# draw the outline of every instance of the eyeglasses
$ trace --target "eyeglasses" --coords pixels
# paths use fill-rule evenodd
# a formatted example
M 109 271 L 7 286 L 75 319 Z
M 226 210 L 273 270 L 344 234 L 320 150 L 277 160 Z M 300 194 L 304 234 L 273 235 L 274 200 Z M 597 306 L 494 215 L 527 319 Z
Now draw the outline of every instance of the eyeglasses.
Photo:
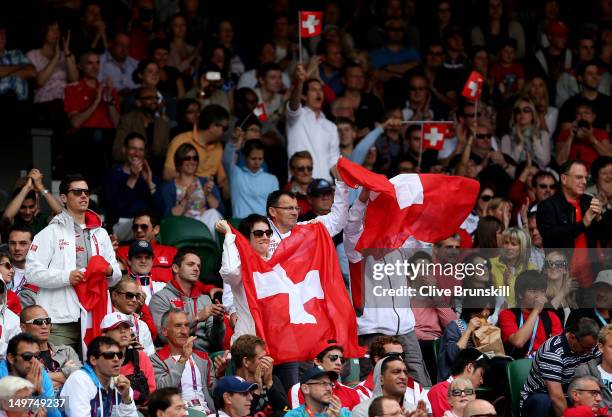
M 275 208 L 287 211 L 295 211 L 299 213 L 300 211 L 300 207 L 298 206 L 289 206 L 285 207 L 277 206 L 272 206 Z
M 462 389 L 464 390 L 459 389 L 455 389 L 451 391 L 451 395 L 455 397 L 459 397 L 463 395 L 469 396 L 467 395 L 472 395 L 476 392 L 475 391 L 474 389 Z
M 195 155 L 196 156 L 186 156 L 181 159 L 183 162 L 187 161 L 191 161 L 198 162 L 199 160 L 199 156 Z
M 53 320 L 49 317 L 45 317 L 43 318 L 38 318 L 32 319 L 25 321 L 25 324 L 32 324 L 36 326 L 51 325 Z
M 130 292 L 121 292 L 117 291 L 118 294 L 120 294 L 124 295 L 127 300 L 137 299 L 139 296 L 139 294 Z
M 328 357 L 331 362 L 335 362 L 339 360 L 340 360 L 343 365 L 346 361 L 346 359 L 341 355 L 335 354 L 331 354 L 333 355 L 328 355 Z
M 71 189 L 67 191 L 69 192 L 67 193 L 71 193 L 76 196 L 80 196 L 84 195 L 88 197 L 90 196 L 90 190 L 88 189 Z
M 476 139 L 491 139 L 493 135 L 492 133 L 478 133 L 475 135 Z
M 255 237 L 259 238 L 263 237 L 264 233 L 267 237 L 271 237 L 273 233 L 274 232 L 270 229 L 266 229 L 268 230 L 255 230 L 251 232 Z
M 481 198 L 480 199 L 485 202 L 487 202 L 493 199 L 493 196 L 489 195 L 483 195 L 479 197 Z
M 541 184 L 537 184 L 537 187 L 544 190 L 544 189 L 548 189 L 552 190 L 556 189 L 556 184 L 547 184 L 539 183 Z
M 23 360 L 27 362 L 31 361 L 34 358 L 38 359 L 40 354 L 39 352 L 35 353 L 31 352 L 24 352 L 20 354 L 15 355 L 22 357 Z
M 545 267 L 551 269 L 566 269 L 568 265 L 569 264 L 565 261 L 545 261 Z
M 143 230 L 141 231 L 145 232 L 149 229 L 149 225 L 147 224 L 133 224 L 132 226 L 132 230 L 133 232 L 137 232 L 139 230 Z
M 225 132 L 229 129 L 229 125 L 225 125 L 221 123 L 215 123 L 215 125 L 222 128 L 223 130 L 223 132 Z
M 576 391 L 583 392 L 588 392 L 593 397 L 601 397 L 601 391 L 599 390 L 578 389 L 577 389 L 576 390 Z
M 333 387 L 333 383 L 332 382 L 320 381 L 318 382 L 305 383 L 307 384 L 305 385 L 319 385 L 324 387 L 325 388 L 331 388 Z
M 116 356 L 121 361 L 124 357 L 124 353 L 120 351 L 108 351 L 106 352 L 100 352 L 99 356 L 97 357 L 102 357 L 107 360 L 111 360 L 115 358 Z
M 0 263 L 0 266 L 2 266 L 8 269 L 13 269 L 13 267 L 11 263 L 7 261 L 6 262 Z
M 532 113 L 532 109 L 529 107 L 517 107 L 513 109 L 514 114 L 517 115 L 521 113 Z
M 294 167 L 294 170 L 300 172 L 312 172 L 313 170 L 313 166 L 300 166 L 298 167 Z

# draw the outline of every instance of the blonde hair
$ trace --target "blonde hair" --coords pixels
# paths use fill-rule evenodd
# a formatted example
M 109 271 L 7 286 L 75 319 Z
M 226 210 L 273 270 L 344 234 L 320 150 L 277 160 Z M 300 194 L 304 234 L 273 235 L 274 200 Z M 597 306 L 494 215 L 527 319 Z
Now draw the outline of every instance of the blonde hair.
M 520 228 L 515 227 L 511 227 L 502 232 L 502 239 L 508 238 L 519 243 L 520 250 L 519 251 L 519 264 L 522 270 L 527 270 L 528 265 L 531 254 L 531 241 L 530 237 L 527 232 Z
M 607 337 L 612 334 L 612 324 L 608 324 L 602 328 L 601 329 L 598 336 L 598 342 L 605 345 Z
M 545 80 L 540 76 L 537 75 L 530 78 L 525 84 L 521 93 L 521 97 L 528 97 L 535 105 L 535 101 L 531 91 L 532 91 L 532 84 L 535 79 L 540 79 L 543 84 L 543 101 L 545 105 L 545 114 L 550 106 L 550 97 L 547 85 Z
M 568 264 L 562 279 L 561 289 L 553 288 L 548 279 L 547 272 L 546 275 L 548 284 L 546 292 L 546 296 L 548 300 L 555 299 L 559 290 L 563 295 L 563 299 L 561 307 L 577 308 L 578 306 L 575 297 L 576 293 L 575 292 L 579 287 L 578 282 L 569 275 L 570 268 Z M 548 253 L 545 258 L 545 262 L 554 254 L 562 256 L 564 261 L 569 262 L 567 258 L 561 251 L 556 251 L 556 250 Z M 543 271 L 547 268 L 545 263 Z
M 513 110 L 519 107 L 519 103 L 523 102 L 526 103 L 532 112 L 532 127 L 535 131 L 535 136 L 539 139 L 541 135 L 540 130 L 541 130 L 540 123 L 537 111 L 534 103 L 529 97 L 525 96 L 520 96 L 514 103 L 512 110 Z M 514 129 L 516 116 L 513 112 L 510 122 L 510 127 Z
M 460 377 L 455 379 L 449 384 L 448 393 L 448 397 L 451 397 L 451 394 L 453 390 L 458 389 L 462 389 L 458 386 L 463 386 L 463 389 L 474 389 L 472 382 L 468 379 L 463 377 Z

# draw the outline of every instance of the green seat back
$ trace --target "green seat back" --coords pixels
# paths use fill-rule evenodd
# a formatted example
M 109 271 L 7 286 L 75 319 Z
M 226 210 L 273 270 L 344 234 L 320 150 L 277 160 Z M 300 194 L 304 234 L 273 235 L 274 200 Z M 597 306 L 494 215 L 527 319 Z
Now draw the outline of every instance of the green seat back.
M 218 245 L 213 240 L 207 239 L 194 239 L 192 240 L 185 240 L 178 242 L 175 246 L 180 249 L 191 249 L 197 252 L 200 257 L 201 265 L 201 269 L 200 276 L 201 278 L 212 275 L 218 275 L 221 263 L 221 251 Z
M 520 393 L 531 369 L 532 363 L 532 359 L 521 359 L 515 360 L 509 363 L 506 369 L 508 386 L 510 391 L 510 401 L 512 409 L 512 415 L 515 417 L 520 417 L 519 403 L 520 405 Z
M 160 243 L 172 246 L 178 246 L 182 241 L 189 240 L 193 240 L 208 239 L 214 242 L 213 236 L 212 236 L 208 227 L 198 220 L 183 216 L 169 216 L 162 219 L 160 226 Z
M 347 376 L 343 378 L 342 382 L 347 385 L 352 386 L 357 385 L 360 381 L 360 372 L 359 359 L 355 358 L 349 358 L 345 366 L 348 366 L 349 372 Z

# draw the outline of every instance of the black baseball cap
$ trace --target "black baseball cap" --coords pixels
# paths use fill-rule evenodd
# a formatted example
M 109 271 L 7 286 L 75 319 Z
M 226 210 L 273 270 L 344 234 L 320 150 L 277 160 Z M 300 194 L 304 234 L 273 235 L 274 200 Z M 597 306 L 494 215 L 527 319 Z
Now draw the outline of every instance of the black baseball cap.
M 128 260 L 139 254 L 144 253 L 148 254 L 153 257 L 154 253 L 151 244 L 145 240 L 140 240 L 132 243 L 129 249 L 128 254 Z
M 326 180 L 321 178 L 317 178 L 312 180 L 307 189 L 307 195 L 313 197 L 319 196 L 323 194 L 329 193 L 333 193 L 333 187 L 330 182 Z
M 337 373 L 332 371 L 325 371 L 322 367 L 318 366 L 314 366 L 306 370 L 302 375 L 299 381 L 302 384 L 304 384 L 311 380 L 315 380 L 319 379 L 324 376 L 328 376 L 332 381 L 336 381 L 339 377 Z

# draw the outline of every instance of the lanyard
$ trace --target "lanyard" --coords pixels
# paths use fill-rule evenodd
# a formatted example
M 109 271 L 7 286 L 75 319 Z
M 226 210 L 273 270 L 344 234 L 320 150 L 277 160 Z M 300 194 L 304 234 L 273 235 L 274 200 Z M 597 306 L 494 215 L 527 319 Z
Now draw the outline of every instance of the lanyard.
M 314 413 L 313 413 L 307 405 L 305 405 L 305 412 L 307 413 L 307 417 L 315 417 Z
M 150 296 L 154 295 L 153 288 L 152 280 L 150 276 L 151 275 L 140 275 L 132 274 L 132 276 L 135 280 L 141 289 L 143 287 L 142 280 L 144 279 L 147 284 L 143 284 L 148 286 L 150 291 Z
M 189 356 L 188 360 L 191 371 L 192 381 L 192 385 L 194 392 L 198 392 L 196 373 L 195 368 L 196 368 L 195 364 L 191 358 Z M 182 392 L 182 377 L 179 383 L 179 388 Z M 176 364 L 177 360 L 172 357 Z
M 598 309 L 594 309 L 594 311 L 599 321 L 601 322 L 602 326 L 606 326 L 608 324 L 606 320 L 597 310 Z
M 535 324 L 534 327 L 531 338 L 529 347 L 526 356 L 529 357 L 533 347 L 539 322 L 539 316 L 538 316 Z M 524 322 L 523 313 L 521 312 L 520 316 L 520 320 L 519 327 L 522 327 Z

